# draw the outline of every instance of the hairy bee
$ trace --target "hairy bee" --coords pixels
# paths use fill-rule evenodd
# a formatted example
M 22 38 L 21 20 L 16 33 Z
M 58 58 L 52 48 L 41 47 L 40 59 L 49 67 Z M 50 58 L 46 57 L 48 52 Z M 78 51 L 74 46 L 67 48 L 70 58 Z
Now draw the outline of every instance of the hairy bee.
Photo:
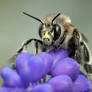
M 23 50 L 30 42 L 35 41 L 36 51 L 37 54 L 38 52 L 39 45 L 41 47 L 42 51 L 44 51 L 52 49 L 58 50 L 56 49 L 62 48 L 68 50 L 70 52 L 69 56 L 75 59 L 79 64 L 83 65 L 84 69 L 86 70 L 87 74 L 91 74 L 92 72 L 92 65 L 91 54 L 89 49 L 87 45 L 87 41 L 88 42 L 85 36 L 73 26 L 69 17 L 62 15 L 59 13 L 57 15 L 53 14 L 49 15 L 42 21 L 39 19 L 33 16 L 28 14 L 25 12 L 22 13 L 30 17 L 35 19 L 41 23 L 40 27 L 39 28 L 39 35 L 41 38 L 41 40 L 40 40 L 33 38 L 30 39 L 25 42 L 24 43 L 21 47 L 17 52 L 17 56 L 22 50 L 23 52 Z

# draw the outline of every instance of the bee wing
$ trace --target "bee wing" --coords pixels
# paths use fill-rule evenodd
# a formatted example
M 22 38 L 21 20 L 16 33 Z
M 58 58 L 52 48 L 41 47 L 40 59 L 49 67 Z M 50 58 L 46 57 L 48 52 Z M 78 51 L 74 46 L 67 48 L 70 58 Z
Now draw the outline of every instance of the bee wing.
M 88 39 L 86 37 L 83 33 L 81 33 L 82 39 L 87 43 L 88 43 Z
M 85 69 L 87 73 L 92 74 L 92 56 L 91 52 L 88 47 L 86 43 L 84 41 L 81 45 L 84 58 L 84 62 L 85 60 L 84 65 L 84 69 Z

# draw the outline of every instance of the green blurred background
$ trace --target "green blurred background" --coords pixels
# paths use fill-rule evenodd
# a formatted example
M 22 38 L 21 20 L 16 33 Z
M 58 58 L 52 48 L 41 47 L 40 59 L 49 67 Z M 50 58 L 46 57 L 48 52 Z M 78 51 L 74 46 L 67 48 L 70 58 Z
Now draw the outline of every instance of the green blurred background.
M 42 19 L 47 15 L 51 13 L 57 13 L 61 12 L 62 14 L 70 16 L 71 20 L 72 20 L 72 24 L 76 26 L 80 31 L 84 33 L 89 40 L 89 44 L 88 44 L 91 50 L 92 50 L 91 46 L 92 46 L 92 26 L 92 0 L 0 0 L 0 68 L 3 66 L 8 64 L 8 60 L 16 51 L 21 45 L 21 43 L 25 40 L 29 38 L 39 38 L 38 33 L 38 28 L 40 23 L 35 20 L 28 17 L 22 14 L 23 10 L 24 11 L 37 17 L 41 19 Z

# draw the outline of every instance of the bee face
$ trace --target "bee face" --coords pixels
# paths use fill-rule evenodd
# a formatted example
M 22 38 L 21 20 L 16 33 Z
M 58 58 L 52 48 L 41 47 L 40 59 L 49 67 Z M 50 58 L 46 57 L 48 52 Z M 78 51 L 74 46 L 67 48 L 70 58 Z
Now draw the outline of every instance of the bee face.
M 54 35 L 53 26 L 49 24 L 41 24 L 40 28 L 39 29 L 39 35 L 44 43 L 44 44 L 49 45 L 51 45 L 52 44 Z
M 39 29 L 39 35 L 44 43 L 44 44 L 49 45 L 50 45 L 60 37 L 61 33 L 61 29 L 59 25 L 57 24 L 45 24 L 45 23 L 41 25 Z
M 61 26 L 59 24 L 55 23 L 54 23 L 56 19 L 60 16 L 60 13 L 56 14 L 58 15 L 53 16 L 53 17 L 50 22 L 50 23 L 43 22 L 39 19 L 33 16 L 28 14 L 25 12 L 22 13 L 30 17 L 35 19 L 41 23 L 41 25 L 39 29 L 39 36 L 40 36 L 42 40 L 45 45 L 52 45 L 53 41 L 54 42 L 60 37 L 61 33 Z M 48 19 L 48 18 L 47 17 L 47 19 Z

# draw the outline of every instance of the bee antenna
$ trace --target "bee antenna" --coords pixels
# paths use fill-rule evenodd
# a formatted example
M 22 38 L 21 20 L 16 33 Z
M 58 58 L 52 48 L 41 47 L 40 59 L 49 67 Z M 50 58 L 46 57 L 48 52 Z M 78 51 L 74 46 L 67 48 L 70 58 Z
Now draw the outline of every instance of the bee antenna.
M 43 24 L 43 22 L 39 19 L 25 12 L 22 13 L 28 16 L 37 20 Z
M 58 16 L 60 16 L 61 13 L 58 13 L 52 20 L 52 25 L 54 21 Z

